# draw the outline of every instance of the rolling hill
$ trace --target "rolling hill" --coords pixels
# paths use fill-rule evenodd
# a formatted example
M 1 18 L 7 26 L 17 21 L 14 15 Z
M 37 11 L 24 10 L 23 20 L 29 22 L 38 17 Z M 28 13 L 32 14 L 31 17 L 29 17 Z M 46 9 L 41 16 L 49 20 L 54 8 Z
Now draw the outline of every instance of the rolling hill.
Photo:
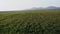
M 38 8 L 36 7 L 31 8 L 30 10 L 43 10 L 54 9 L 60 9 L 60 7 L 53 6 L 49 6 L 45 8 L 41 7 Z

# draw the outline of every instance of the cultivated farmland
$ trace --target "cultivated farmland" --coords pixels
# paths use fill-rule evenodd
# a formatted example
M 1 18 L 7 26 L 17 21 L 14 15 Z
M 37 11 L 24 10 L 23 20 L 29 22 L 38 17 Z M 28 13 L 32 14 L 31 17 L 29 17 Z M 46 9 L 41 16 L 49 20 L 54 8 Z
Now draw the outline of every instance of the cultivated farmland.
M 0 34 L 60 34 L 60 10 L 26 10 L 24 11 L 17 11 L 13 12 L 15 11 L 7 12 L 0 12 Z

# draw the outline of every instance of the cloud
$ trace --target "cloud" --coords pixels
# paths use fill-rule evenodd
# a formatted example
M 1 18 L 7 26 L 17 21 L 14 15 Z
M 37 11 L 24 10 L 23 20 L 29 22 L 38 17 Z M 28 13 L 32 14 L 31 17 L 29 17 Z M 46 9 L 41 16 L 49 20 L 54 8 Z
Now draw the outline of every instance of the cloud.
M 18 10 L 27 9 L 33 7 L 41 7 L 54 6 L 60 6 L 60 1 L 59 3 L 60 0 L 0 0 L 0 10 Z

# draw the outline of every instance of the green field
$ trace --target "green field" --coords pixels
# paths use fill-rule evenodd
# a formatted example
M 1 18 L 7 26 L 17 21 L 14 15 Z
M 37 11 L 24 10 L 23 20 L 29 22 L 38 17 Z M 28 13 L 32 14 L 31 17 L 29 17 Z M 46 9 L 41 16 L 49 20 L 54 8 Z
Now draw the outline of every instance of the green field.
M 15 11 L 7 12 L 0 12 L 0 34 L 60 34 L 60 10 L 26 10 L 24 11 L 17 11 L 13 12 Z

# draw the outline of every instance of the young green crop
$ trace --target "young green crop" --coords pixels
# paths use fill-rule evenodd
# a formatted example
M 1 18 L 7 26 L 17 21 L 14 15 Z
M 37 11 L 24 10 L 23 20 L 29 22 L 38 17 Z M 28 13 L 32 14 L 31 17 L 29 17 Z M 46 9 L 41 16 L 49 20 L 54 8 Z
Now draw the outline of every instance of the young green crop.
M 18 12 L 20 11 L 12 12 L 14 11 L 10 12 L 1 12 L 0 15 L 0 34 L 60 34 L 60 10 L 27 10 L 29 11 L 24 11 Z

